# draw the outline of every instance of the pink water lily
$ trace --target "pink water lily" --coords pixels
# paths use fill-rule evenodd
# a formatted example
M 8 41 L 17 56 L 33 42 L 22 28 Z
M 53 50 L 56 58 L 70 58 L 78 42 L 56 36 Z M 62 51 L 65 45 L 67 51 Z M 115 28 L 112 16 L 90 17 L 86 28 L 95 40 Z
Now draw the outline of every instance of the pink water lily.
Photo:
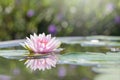
M 52 55 L 48 55 L 46 58 L 36 59 L 28 59 L 25 63 L 26 67 L 30 68 L 33 72 L 34 71 L 38 69 L 39 70 L 43 70 L 44 71 L 46 69 L 51 69 L 51 68 L 56 66 L 57 60 L 57 56 L 54 54 L 50 54 Z
M 27 59 L 25 63 L 26 67 L 30 68 L 32 71 L 39 69 L 38 70 L 52 69 L 50 68 L 55 67 L 58 59 L 57 56 L 58 55 L 54 53 L 61 51 L 63 49 L 58 49 L 58 48 L 60 45 L 61 44 L 59 40 L 58 41 L 55 37 L 51 37 L 50 33 L 49 35 L 45 35 L 44 33 L 42 34 L 36 35 L 34 32 L 34 35 L 30 35 L 30 38 L 26 37 L 26 41 L 23 43 L 21 45 L 26 48 L 26 49 L 30 51 L 30 53 L 34 53 L 31 55 L 35 56 L 33 55 L 38 56 L 36 55 L 43 56 L 45 54 L 46 57 L 45 58 L 33 59 Z
M 43 34 L 45 33 L 37 35 L 34 33 L 34 35 L 30 35 L 30 38 L 26 37 L 26 42 L 25 40 L 24 44 L 22 44 L 24 47 L 30 51 L 34 52 L 35 53 L 45 54 L 46 53 L 53 52 L 57 51 L 59 46 L 60 46 L 60 41 L 55 38 L 57 37 L 51 37 L 51 34 L 47 35 Z

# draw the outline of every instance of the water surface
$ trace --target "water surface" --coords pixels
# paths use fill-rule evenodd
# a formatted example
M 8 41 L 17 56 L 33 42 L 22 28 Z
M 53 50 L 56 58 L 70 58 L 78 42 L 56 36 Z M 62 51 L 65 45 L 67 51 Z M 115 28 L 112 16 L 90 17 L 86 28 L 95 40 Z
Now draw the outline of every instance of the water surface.
M 72 79 L 79 80 L 120 80 L 120 37 L 106 36 L 90 36 L 86 37 L 66 37 L 58 38 L 64 43 L 60 46 L 64 49 L 60 54 L 59 52 L 59 60 L 57 65 L 56 68 L 53 68 L 50 70 L 41 71 L 37 70 L 33 72 L 30 71 L 24 64 L 25 60 L 29 58 L 43 58 L 46 56 L 36 56 L 28 57 L 29 52 L 20 46 L 18 45 L 14 46 L 19 42 L 10 44 L 5 43 L 10 47 L 2 47 L 0 51 L 0 63 L 1 61 L 0 68 L 1 66 L 0 75 L 0 80 L 3 80 L 3 78 L 6 78 L 6 80 L 48 80 L 74 80 Z M 15 45 L 13 46 L 9 46 L 13 44 Z

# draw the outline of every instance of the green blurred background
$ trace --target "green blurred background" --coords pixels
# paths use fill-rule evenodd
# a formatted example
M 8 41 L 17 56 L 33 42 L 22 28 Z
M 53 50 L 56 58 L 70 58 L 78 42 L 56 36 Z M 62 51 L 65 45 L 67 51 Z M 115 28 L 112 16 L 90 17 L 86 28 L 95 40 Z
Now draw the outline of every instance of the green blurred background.
M 67 0 L 0 0 L 0 40 L 4 40 L 19 39 L 24 38 L 30 34 L 35 32 L 36 33 L 40 33 L 44 32 L 46 33 L 50 33 L 54 36 L 79 36 L 98 35 L 112 35 L 119 36 L 120 34 L 119 29 L 120 31 L 120 1 L 118 0 L 69 0 L 71 1 Z

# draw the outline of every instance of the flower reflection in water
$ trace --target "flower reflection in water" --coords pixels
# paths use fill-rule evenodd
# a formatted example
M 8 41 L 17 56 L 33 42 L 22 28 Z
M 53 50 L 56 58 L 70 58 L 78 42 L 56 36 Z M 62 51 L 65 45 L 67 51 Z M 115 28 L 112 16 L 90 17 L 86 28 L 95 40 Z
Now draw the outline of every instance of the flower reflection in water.
M 28 59 L 25 63 L 26 67 L 31 69 L 33 71 L 38 69 L 39 70 L 43 70 L 44 71 L 46 69 L 52 69 L 50 68 L 55 67 L 58 59 L 56 54 L 51 54 L 47 55 L 47 57 L 45 57 L 38 59 Z
M 25 65 L 33 71 L 39 69 L 37 70 L 42 70 L 44 71 L 46 69 L 51 69 L 51 68 L 56 66 L 57 60 L 58 60 L 56 52 L 57 53 L 58 53 L 62 50 L 58 48 L 60 45 L 60 41 L 58 40 L 54 37 L 52 38 L 50 34 L 49 35 L 41 34 L 38 35 L 34 33 L 34 35 L 30 35 L 30 38 L 27 37 L 26 41 L 23 43 L 22 42 L 22 46 L 26 48 L 28 51 L 29 49 L 30 55 L 36 56 L 37 55 L 41 56 L 44 55 L 47 57 L 39 58 L 30 58 L 26 60 Z

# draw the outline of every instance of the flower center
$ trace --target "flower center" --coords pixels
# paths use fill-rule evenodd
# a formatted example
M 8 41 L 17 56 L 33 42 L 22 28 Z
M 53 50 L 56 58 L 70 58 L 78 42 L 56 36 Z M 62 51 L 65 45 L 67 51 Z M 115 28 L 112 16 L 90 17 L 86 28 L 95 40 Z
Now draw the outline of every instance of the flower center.
M 45 45 L 49 42 L 48 41 L 43 39 L 44 40 L 38 39 L 37 38 L 37 43 L 44 43 Z

